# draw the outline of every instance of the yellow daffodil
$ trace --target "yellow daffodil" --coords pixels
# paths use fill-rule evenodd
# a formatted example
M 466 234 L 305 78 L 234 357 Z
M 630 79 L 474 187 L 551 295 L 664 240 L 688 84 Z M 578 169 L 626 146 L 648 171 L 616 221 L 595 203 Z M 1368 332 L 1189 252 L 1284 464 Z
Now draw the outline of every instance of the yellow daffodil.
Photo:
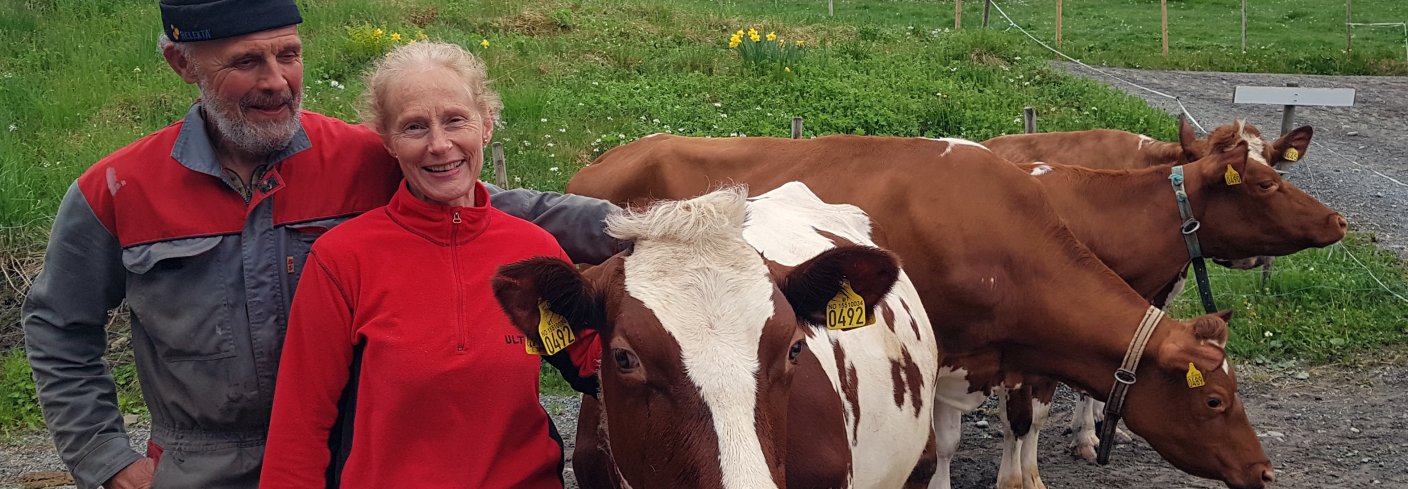
M 383 37 L 384 33 L 382 29 L 378 28 L 376 28 L 372 33 L 373 38 L 375 39 L 379 39 Z
M 776 40 L 777 36 L 774 32 L 769 32 L 766 36 L 767 41 L 772 41 Z
M 750 27 L 748 34 L 749 39 L 753 42 L 760 42 L 760 36 L 756 30 Z
M 731 49 L 735 48 L 741 43 L 741 39 L 737 36 L 732 36 L 729 40 L 728 47 Z
M 804 45 L 804 40 L 797 40 L 796 42 L 795 40 L 795 45 L 798 47 L 800 47 Z
M 399 42 L 401 39 L 401 35 L 398 33 L 392 33 L 390 37 L 390 40 L 394 42 Z
M 408 44 L 415 44 L 419 41 L 416 39 L 412 39 L 408 41 Z
M 740 37 L 741 38 L 745 33 L 743 30 L 739 30 L 734 33 L 734 36 Z
M 480 45 L 485 48 L 489 47 L 490 45 L 490 41 L 486 39 L 482 39 L 484 40 L 481 40 Z
M 417 39 L 422 40 L 427 40 L 428 38 L 427 34 L 423 31 L 419 31 L 417 34 Z

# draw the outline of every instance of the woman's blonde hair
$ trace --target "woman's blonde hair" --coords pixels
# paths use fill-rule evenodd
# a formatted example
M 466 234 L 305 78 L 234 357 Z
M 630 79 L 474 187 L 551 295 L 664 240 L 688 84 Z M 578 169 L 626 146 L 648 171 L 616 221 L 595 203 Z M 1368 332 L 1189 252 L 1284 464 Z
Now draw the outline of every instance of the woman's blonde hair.
M 359 114 L 366 125 L 382 135 L 387 131 L 384 125 L 387 117 L 384 99 L 391 82 L 398 79 L 407 72 L 428 67 L 438 67 L 445 68 L 456 74 L 466 86 L 481 113 L 482 120 L 489 124 L 497 120 L 503 110 L 500 95 L 490 88 L 486 66 L 481 60 L 460 46 L 454 44 L 437 42 L 418 42 L 396 47 L 379 60 L 365 76 L 366 89 L 361 98 Z

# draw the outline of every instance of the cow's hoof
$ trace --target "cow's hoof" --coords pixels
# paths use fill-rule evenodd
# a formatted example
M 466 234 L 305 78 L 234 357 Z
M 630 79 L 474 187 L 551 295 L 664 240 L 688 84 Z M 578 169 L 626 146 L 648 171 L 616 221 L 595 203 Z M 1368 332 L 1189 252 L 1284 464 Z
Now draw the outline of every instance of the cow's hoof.
M 1019 478 L 1011 478 L 1005 481 L 999 480 L 997 487 L 997 489 L 1023 489 L 1023 481 Z
M 1116 428 L 1114 437 L 1116 444 L 1126 444 L 1132 442 L 1132 435 L 1128 432 L 1121 428 Z
M 1047 489 L 1039 476 L 1035 476 L 1027 477 L 1023 489 Z
M 1072 454 L 1073 456 L 1084 460 L 1090 463 L 1096 463 L 1096 450 L 1094 446 L 1090 445 L 1072 445 Z

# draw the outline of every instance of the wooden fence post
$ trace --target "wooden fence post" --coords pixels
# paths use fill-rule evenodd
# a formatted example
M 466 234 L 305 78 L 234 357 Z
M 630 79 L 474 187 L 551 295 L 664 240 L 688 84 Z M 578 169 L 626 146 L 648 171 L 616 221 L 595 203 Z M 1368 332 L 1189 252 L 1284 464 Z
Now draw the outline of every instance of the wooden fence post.
M 1169 49 L 1168 48 L 1168 19 L 1167 0 L 1161 0 L 1162 24 L 1162 53 L 1164 57 L 1168 56 Z
M 955 0 L 955 30 L 961 29 L 961 20 L 962 4 L 962 0 Z
M 828 15 L 832 17 L 834 17 L 834 0 L 828 0 Z
M 791 134 L 792 139 L 801 139 L 803 131 L 803 117 L 795 117 L 792 119 Z
M 990 9 L 992 5 L 992 0 L 984 0 L 984 4 L 982 18 L 982 28 L 987 29 L 989 25 L 989 21 Z
M 492 145 L 492 158 L 495 176 L 496 185 L 503 189 L 509 188 L 507 184 L 507 175 L 503 147 L 501 142 L 494 142 Z
M 1063 9 L 1062 0 L 1056 0 L 1056 10 L 1055 33 L 1055 43 L 1057 47 L 1060 47 L 1062 42 L 1062 31 Z
M 1247 49 L 1247 7 L 1247 0 L 1242 0 L 1241 5 L 1241 44 L 1242 52 L 1245 53 Z
M 1037 117 L 1035 109 L 1031 106 L 1024 107 L 1025 132 L 1029 134 L 1036 132 L 1036 117 Z
M 1351 6 L 1352 0 L 1346 0 L 1346 57 L 1349 57 L 1352 49 L 1352 4 Z

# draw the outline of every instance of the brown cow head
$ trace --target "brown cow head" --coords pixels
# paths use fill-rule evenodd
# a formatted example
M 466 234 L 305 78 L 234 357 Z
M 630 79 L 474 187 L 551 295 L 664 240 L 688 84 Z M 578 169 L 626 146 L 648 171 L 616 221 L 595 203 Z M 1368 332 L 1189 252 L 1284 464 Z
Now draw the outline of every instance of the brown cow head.
M 1240 142 L 1245 142 L 1252 151 L 1250 157 L 1252 161 L 1268 165 L 1283 170 L 1305 156 L 1313 134 L 1313 127 L 1303 126 L 1284 135 L 1273 142 L 1265 140 L 1257 127 L 1242 120 L 1216 127 L 1205 139 L 1198 140 L 1185 115 L 1179 115 L 1179 138 L 1183 153 L 1183 163 L 1197 161 L 1217 152 L 1229 150 Z
M 567 318 L 573 329 L 594 328 L 601 337 L 600 393 L 607 447 L 621 477 L 632 487 L 760 488 L 783 487 L 788 393 L 794 366 L 805 345 L 803 328 L 814 328 L 845 279 L 869 306 L 878 303 L 898 277 L 898 263 L 890 254 L 873 248 L 852 247 L 829 250 L 794 268 L 771 272 L 760 255 L 741 238 L 745 193 L 724 190 L 687 201 L 661 203 L 645 213 L 610 218 L 609 231 L 618 238 L 635 241 L 634 248 L 582 273 L 558 260 L 542 258 L 505 266 L 494 279 L 495 295 L 514 323 L 528 335 L 537 335 L 540 301 Z
M 1198 236 L 1205 254 L 1220 260 L 1236 260 L 1260 255 L 1277 256 L 1290 254 L 1311 247 L 1323 247 L 1339 241 L 1344 237 L 1347 225 L 1342 216 L 1282 178 L 1271 166 L 1248 161 L 1248 143 L 1239 140 L 1229 148 L 1184 166 L 1190 200 L 1201 222 Z M 1229 177 L 1234 172 L 1237 178 Z
M 1229 310 L 1212 315 L 1201 316 L 1190 323 L 1165 320 L 1159 329 L 1167 328 L 1164 341 L 1149 350 L 1156 357 L 1138 370 L 1138 380 L 1129 390 L 1126 408 L 1128 425 L 1150 442 L 1151 446 L 1179 469 L 1198 476 L 1222 480 L 1234 488 L 1261 488 L 1275 480 L 1274 472 L 1237 395 L 1237 380 L 1224 351 L 1228 334 L 1226 321 L 1232 316 Z M 1199 386 L 1190 380 L 1190 363 L 1198 370 L 1204 384 Z

